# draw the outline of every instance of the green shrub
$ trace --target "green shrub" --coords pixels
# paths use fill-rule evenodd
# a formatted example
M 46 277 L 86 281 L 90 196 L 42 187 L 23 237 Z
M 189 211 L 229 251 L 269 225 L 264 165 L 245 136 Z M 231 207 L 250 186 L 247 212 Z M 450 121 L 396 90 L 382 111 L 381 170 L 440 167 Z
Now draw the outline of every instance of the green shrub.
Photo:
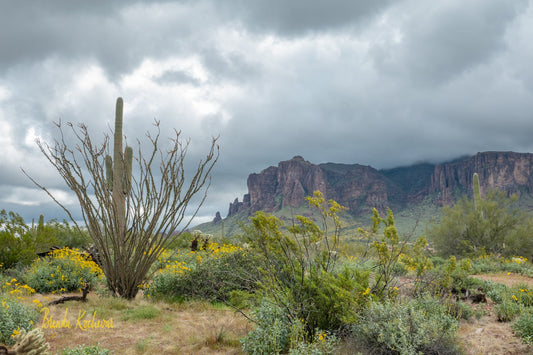
M 448 314 L 445 306 L 436 299 L 426 297 L 405 303 L 373 303 L 361 315 L 360 319 L 353 325 L 351 336 L 353 343 L 364 352 L 387 354 L 399 354 L 406 355 L 423 353 L 424 354 L 458 354 L 459 352 L 456 340 L 458 325 L 457 320 Z
M 162 269 L 154 276 L 150 284 L 146 287 L 145 294 L 148 298 L 161 299 L 176 299 L 180 300 L 189 299 L 202 299 L 210 301 L 228 301 L 231 297 L 231 292 L 236 290 L 252 292 L 256 286 L 257 275 L 253 277 L 249 274 L 253 270 L 254 256 L 241 250 L 229 253 L 223 253 L 219 256 L 215 256 L 204 253 L 195 253 L 194 261 L 184 262 L 175 261 L 169 264 L 170 266 Z
M 533 314 L 530 310 L 522 314 L 511 326 L 516 336 L 520 337 L 525 344 L 533 345 Z
M 28 285 L 40 293 L 60 293 L 80 290 L 88 283 L 92 288 L 103 275 L 101 269 L 92 261 L 88 260 L 86 255 L 75 249 L 64 248 L 52 252 L 51 256 L 34 261 L 29 269 L 26 281 Z
M 522 308 L 519 303 L 514 300 L 504 299 L 502 303 L 498 304 L 494 307 L 497 317 L 498 321 L 503 322 L 507 322 L 511 321 L 521 312 Z
M 82 345 L 80 345 L 74 348 L 64 348 L 61 354 L 64 355 L 109 355 L 113 353 L 110 350 L 103 348 L 98 345 L 88 346 Z
M 289 319 L 301 319 L 305 325 L 306 339 L 314 339 L 316 329 L 334 332 L 355 319 L 356 312 L 366 304 L 373 296 L 369 285 L 370 271 L 360 271 L 355 263 L 347 262 L 341 265 L 338 250 L 340 223 L 337 213 L 344 209 L 334 201 L 326 201 L 318 191 L 313 196 L 307 198 L 310 205 L 316 207 L 320 213 L 314 217 L 322 220 L 321 227 L 308 216 L 295 216 L 293 224 L 288 226 L 276 217 L 259 211 L 251 219 L 251 225 L 243 227 L 251 250 L 259 256 L 252 268 L 263 277 L 259 280 L 260 287 L 257 293 L 269 299 L 286 312 Z
M 8 345 L 14 344 L 13 337 L 20 332 L 21 329 L 28 331 L 32 329 L 34 324 L 39 318 L 39 313 L 35 307 L 25 305 L 21 303 L 15 298 L 10 296 L 5 295 L 0 298 L 0 343 Z
M 23 218 L 15 212 L 8 212 L 5 210 L 0 210 L 0 263 L 4 269 L 11 268 L 21 264 L 24 265 L 28 265 L 35 257 L 35 241 L 30 233 L 29 228 L 24 222 Z
M 434 242 L 435 249 L 442 255 L 477 255 L 489 253 L 511 256 L 521 253 L 529 256 L 533 251 L 533 242 L 529 235 L 533 224 L 533 220 L 530 215 L 516 204 L 518 198 L 515 194 L 509 197 L 505 191 L 489 190 L 481 200 L 476 204 L 465 196 L 459 200 L 451 207 L 445 206 L 442 211 L 442 216 L 438 222 L 429 227 L 428 234 Z
M 338 338 L 333 334 L 327 333 L 316 329 L 314 339 L 310 342 L 302 341 L 298 343 L 291 348 L 288 353 L 290 355 L 322 355 L 333 354 L 336 349 L 338 342 Z
M 486 284 L 488 289 L 487 291 L 487 295 L 494 303 L 498 304 L 502 303 L 507 296 L 507 293 L 509 293 L 510 288 L 503 284 L 487 281 Z
M 494 255 L 487 255 L 484 254 L 472 259 L 472 274 L 478 274 L 502 272 L 509 272 L 531 276 L 533 272 L 531 263 L 527 262 L 527 259 L 523 257 L 517 256 L 505 258 L 506 257 L 498 257 Z
M 286 351 L 289 347 L 290 343 L 291 328 L 291 324 L 287 315 L 280 307 L 275 304 L 264 301 L 262 305 L 252 313 L 252 319 L 256 322 L 257 326 L 248 333 L 247 336 L 241 339 L 242 349 L 246 354 L 258 355 L 267 354 L 279 354 Z
M 474 309 L 464 302 L 460 301 L 456 301 L 449 298 L 444 301 L 444 305 L 445 305 L 447 309 L 447 313 L 459 321 L 461 319 L 468 320 L 475 315 L 478 319 L 481 315 L 481 313 L 475 311 Z

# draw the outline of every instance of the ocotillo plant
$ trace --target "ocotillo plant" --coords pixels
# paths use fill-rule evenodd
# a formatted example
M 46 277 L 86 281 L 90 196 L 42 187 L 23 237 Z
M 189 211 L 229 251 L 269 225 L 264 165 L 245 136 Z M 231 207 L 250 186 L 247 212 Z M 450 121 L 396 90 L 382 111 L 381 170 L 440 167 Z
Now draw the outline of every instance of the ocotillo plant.
M 108 154 L 105 159 L 107 184 L 108 188 L 112 193 L 113 206 L 115 214 L 115 221 L 118 228 L 119 235 L 124 236 L 126 221 L 126 196 L 131 190 L 132 159 L 133 155 L 133 148 L 127 145 L 124 152 L 122 154 L 123 138 L 122 128 L 123 124 L 123 99 L 119 97 L 116 103 L 115 125 L 114 138 L 114 145 L 113 159 Z
M 169 144 L 164 151 L 160 149 L 159 139 L 160 135 L 159 121 L 155 121 L 156 135 L 147 134 L 149 141 L 143 154 L 140 143 L 134 160 L 132 147 L 123 148 L 123 100 L 119 97 L 116 102 L 116 111 L 113 147 L 113 157 L 102 155 L 111 150 L 111 142 L 107 138 L 101 145 L 93 143 L 85 125 L 74 126 L 71 122 L 67 124 L 78 139 L 77 149 L 70 147 L 64 139 L 55 140 L 52 147 L 38 141 L 41 151 L 57 170 L 78 199 L 87 231 L 99 252 L 102 270 L 105 274 L 108 287 L 111 293 L 129 299 L 134 298 L 147 278 L 152 266 L 164 249 L 169 247 L 189 225 L 205 199 L 210 180 L 210 173 L 218 157 L 217 139 L 213 138 L 207 155 L 198 164 L 192 174 L 186 174 L 184 165 L 188 142 L 180 140 L 180 131 L 174 131 Z M 43 186 L 30 177 L 35 184 L 49 194 L 63 209 L 77 226 L 76 220 L 70 211 L 63 205 Z M 191 211 L 187 213 L 189 204 L 198 193 Z M 62 138 L 63 130 L 60 121 L 57 125 Z M 132 176 L 132 163 L 136 164 L 135 177 Z

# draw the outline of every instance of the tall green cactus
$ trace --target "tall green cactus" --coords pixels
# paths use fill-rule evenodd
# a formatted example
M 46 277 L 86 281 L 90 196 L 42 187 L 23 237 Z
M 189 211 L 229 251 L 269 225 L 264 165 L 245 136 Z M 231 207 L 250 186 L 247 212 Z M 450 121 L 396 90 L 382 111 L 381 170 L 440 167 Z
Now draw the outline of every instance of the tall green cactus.
M 123 99 L 119 97 L 116 103 L 115 128 L 114 135 L 114 147 L 113 158 L 109 155 L 105 156 L 106 179 L 108 188 L 112 193 L 113 205 L 119 233 L 123 235 L 125 231 L 126 216 L 125 205 L 125 197 L 130 193 L 131 189 L 132 162 L 133 150 L 131 146 L 126 146 L 124 153 L 122 153 L 122 143 L 123 135 L 122 131 L 123 121 Z
M 480 208 L 481 197 L 479 177 L 477 173 L 473 173 L 473 188 L 474 202 L 474 206 L 475 210 L 479 210 Z

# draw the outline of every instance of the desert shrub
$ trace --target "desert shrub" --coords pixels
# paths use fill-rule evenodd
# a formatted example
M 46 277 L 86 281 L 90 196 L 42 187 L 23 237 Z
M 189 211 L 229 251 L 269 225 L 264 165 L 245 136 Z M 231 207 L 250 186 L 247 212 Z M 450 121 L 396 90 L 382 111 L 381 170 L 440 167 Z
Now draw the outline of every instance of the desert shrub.
M 533 271 L 531 263 L 527 262 L 526 258 L 520 256 L 500 257 L 493 255 L 482 254 L 472 259 L 472 268 L 471 273 L 474 274 L 493 273 L 500 272 L 509 272 L 531 276 L 533 275 Z
M 5 295 L 0 297 L 0 343 L 10 345 L 14 343 L 14 336 L 18 334 L 22 328 L 28 331 L 32 329 L 35 323 L 39 318 L 39 313 L 35 306 L 28 306 L 20 302 L 15 296 Z
M 494 307 L 498 321 L 503 322 L 508 322 L 513 320 L 522 310 L 520 304 L 513 300 L 505 299 L 499 304 Z
M 451 207 L 444 206 L 440 221 L 431 226 L 428 232 L 438 252 L 445 256 L 454 255 L 468 255 L 475 256 L 489 253 L 500 254 L 507 256 L 517 255 L 519 252 L 530 256 L 533 252 L 533 241 L 529 236 L 533 223 L 531 216 L 525 211 L 516 205 L 517 195 L 507 197 L 506 191 L 492 191 L 486 193 L 483 199 L 478 200 L 477 205 L 466 197 L 458 201 Z
M 151 282 L 145 287 L 145 295 L 150 298 L 163 299 L 202 299 L 210 301 L 228 301 L 232 291 L 238 290 L 252 292 L 255 288 L 256 277 L 250 277 L 250 270 L 253 270 L 254 256 L 240 249 L 223 250 L 229 246 L 222 247 L 211 252 L 203 252 L 187 253 L 189 260 L 185 261 L 172 260 L 160 261 L 161 266 L 165 265 L 153 278 Z
M 49 257 L 38 259 L 34 261 L 29 269 L 26 279 L 27 284 L 38 292 L 43 293 L 60 293 L 73 291 L 82 289 L 87 284 L 94 286 L 98 280 L 102 277 L 103 273 L 96 263 L 88 259 L 87 255 L 76 249 L 63 248 L 51 252 Z
M 324 332 L 317 330 L 315 333 L 315 338 L 311 341 L 302 341 L 292 346 L 288 353 L 290 355 L 322 355 L 333 354 L 339 342 L 337 337 L 333 334 Z
M 483 314 L 476 311 L 466 303 L 461 301 L 457 301 L 451 297 L 449 297 L 445 299 L 442 302 L 445 306 L 448 314 L 458 320 L 463 319 L 468 320 L 474 315 L 478 318 Z
M 459 352 L 456 340 L 458 325 L 457 320 L 448 314 L 445 306 L 436 299 L 426 297 L 407 302 L 395 304 L 389 302 L 381 303 L 373 302 L 361 315 L 358 321 L 353 325 L 350 337 L 354 344 L 359 347 L 361 351 L 377 354 L 449 354 L 458 354 Z
M 289 319 L 301 319 L 305 325 L 307 339 L 313 339 L 317 328 L 333 332 L 353 320 L 358 309 L 362 308 L 372 297 L 369 282 L 370 272 L 360 271 L 349 263 L 340 266 L 338 249 L 340 225 L 337 213 L 344 209 L 334 201 L 326 202 L 320 193 L 316 192 L 314 196 L 306 198 L 310 205 L 316 207 L 319 212 L 318 218 L 322 220 L 321 227 L 309 217 L 295 215 L 293 225 L 287 226 L 279 219 L 263 212 L 258 212 L 251 219 L 251 225 L 243 227 L 251 250 L 259 257 L 253 267 L 262 277 L 258 293 L 274 302 L 279 308 L 284 309 Z
M 533 314 L 530 309 L 520 315 L 516 321 L 511 326 L 516 336 L 520 337 L 525 344 L 533 345 Z
M 29 228 L 24 222 L 23 218 L 15 212 L 8 212 L 4 210 L 0 210 L 0 264 L 2 264 L 4 268 L 12 268 L 18 264 L 27 265 L 35 258 L 35 242 L 29 232 Z
M 338 342 L 338 338 L 333 334 L 316 328 L 312 339 L 307 338 L 307 332 L 305 322 L 300 319 L 290 319 L 289 315 L 284 310 L 274 303 L 264 299 L 260 306 L 253 311 L 251 315 L 257 326 L 249 332 L 245 338 L 241 339 L 242 349 L 246 354 L 274 354 L 287 353 L 292 355 L 305 354 L 313 354 L 317 355 L 328 354 L 332 354 Z
M 257 295 L 254 293 L 241 290 L 234 290 L 229 293 L 229 304 L 238 309 L 249 309 L 257 304 Z
M 256 327 L 249 332 L 241 341 L 242 345 L 242 350 L 247 354 L 257 355 L 264 354 L 278 354 L 284 352 L 289 348 L 290 342 L 291 324 L 287 314 L 277 305 L 268 301 L 264 301 L 261 306 L 253 311 L 251 315 L 252 319 L 256 322 Z
M 7 269 L 30 265 L 35 258 L 37 252 L 43 252 L 48 250 L 53 245 L 76 247 L 84 245 L 86 241 L 85 233 L 76 228 L 71 227 L 67 222 L 60 223 L 56 220 L 52 220 L 47 223 L 44 222 L 44 217 L 41 215 L 37 224 L 33 223 L 29 226 L 18 213 L 0 210 L 0 264 Z
M 533 290 L 530 290 L 528 285 L 524 283 L 521 283 L 511 288 L 511 292 L 512 292 L 511 298 L 521 305 L 525 307 L 529 307 L 533 306 Z
M 64 348 L 61 354 L 64 355 L 109 355 L 113 353 L 110 350 L 103 348 L 98 345 L 87 346 L 85 345 L 80 345 L 74 348 Z
M 487 295 L 494 303 L 499 304 L 503 302 L 503 300 L 507 298 L 507 294 L 509 291 L 509 287 L 503 284 L 490 281 L 485 281 L 485 283 L 487 290 Z

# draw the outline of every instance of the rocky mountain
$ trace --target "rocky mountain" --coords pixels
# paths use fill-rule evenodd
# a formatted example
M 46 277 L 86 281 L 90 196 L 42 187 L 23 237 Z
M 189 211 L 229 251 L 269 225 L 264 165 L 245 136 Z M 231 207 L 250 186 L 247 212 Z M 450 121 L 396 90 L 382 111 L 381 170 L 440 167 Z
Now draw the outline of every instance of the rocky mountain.
M 315 165 L 297 156 L 287 161 L 280 162 L 277 167 L 271 166 L 259 173 L 253 173 L 247 178 L 248 192 L 240 202 L 237 198 L 229 207 L 228 217 L 243 213 L 250 215 L 260 210 L 273 213 L 287 207 L 299 207 L 305 203 L 305 197 L 319 189 L 327 199 L 332 199 L 349 208 L 349 212 L 354 215 L 368 214 L 373 207 L 383 212 L 388 206 L 394 210 L 401 209 L 411 203 L 419 202 L 430 196 L 436 204 L 450 204 L 459 196 L 471 190 L 473 172 L 478 172 L 483 191 L 490 188 L 504 190 L 514 193 L 533 193 L 533 154 L 509 152 L 482 152 L 475 155 L 440 164 L 422 164 L 392 169 L 378 170 L 368 165 L 327 163 Z

